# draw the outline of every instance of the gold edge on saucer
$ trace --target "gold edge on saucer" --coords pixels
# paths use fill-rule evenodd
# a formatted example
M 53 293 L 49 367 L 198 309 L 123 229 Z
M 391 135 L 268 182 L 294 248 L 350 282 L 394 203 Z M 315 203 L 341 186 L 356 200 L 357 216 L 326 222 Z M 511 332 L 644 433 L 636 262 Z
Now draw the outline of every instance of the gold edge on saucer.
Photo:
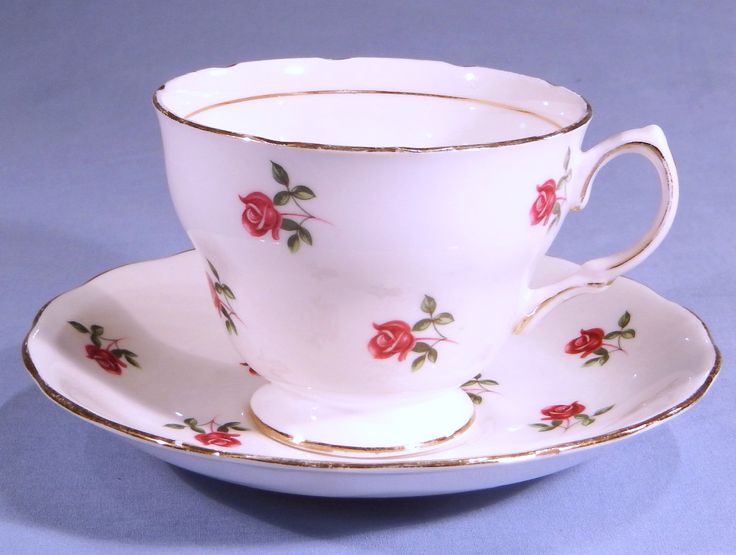
M 296 448 L 330 454 L 362 456 L 399 456 L 413 454 L 417 451 L 436 447 L 458 437 L 468 430 L 475 420 L 474 412 L 466 423 L 449 435 L 411 445 L 383 447 L 363 447 L 331 444 L 307 440 L 297 440 L 292 436 L 276 429 L 262 421 L 251 409 L 249 414 L 255 425 L 261 433 L 277 442 Z
M 713 341 L 712 335 L 707 325 L 691 310 L 686 308 L 703 326 L 714 352 L 714 364 L 700 387 L 689 397 L 659 414 L 626 427 L 593 437 L 554 445 L 548 447 L 522 452 L 458 459 L 364 463 L 332 461 L 312 461 L 289 458 L 251 455 L 204 448 L 184 443 L 129 427 L 112 421 L 84 408 L 52 388 L 41 376 L 30 354 L 28 342 L 43 313 L 50 304 L 63 295 L 78 288 L 111 271 L 142 262 L 134 262 L 104 271 L 91 278 L 78 287 L 56 296 L 44 305 L 35 316 L 30 329 L 23 340 L 21 354 L 26 369 L 44 394 L 58 405 L 81 418 L 99 426 L 108 428 L 118 433 L 160 446 L 191 453 L 252 462 L 318 469 L 352 469 L 359 470 L 436 468 L 470 466 L 511 462 L 558 454 L 618 440 L 663 422 L 685 410 L 702 398 L 711 386 L 721 367 L 722 359 L 720 351 Z M 183 255 L 192 251 L 191 249 L 164 258 Z

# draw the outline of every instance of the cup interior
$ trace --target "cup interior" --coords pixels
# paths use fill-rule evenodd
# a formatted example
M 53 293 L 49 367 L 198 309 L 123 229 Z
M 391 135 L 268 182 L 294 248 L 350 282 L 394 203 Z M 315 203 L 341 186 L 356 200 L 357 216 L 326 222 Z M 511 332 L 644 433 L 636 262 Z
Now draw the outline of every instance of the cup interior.
M 211 68 L 187 74 L 167 82 L 155 95 L 154 102 L 162 112 L 180 122 L 211 131 L 270 142 L 346 148 L 378 148 L 437 149 L 476 146 L 486 146 L 535 140 L 576 128 L 590 118 L 590 107 L 584 99 L 572 91 L 536 78 L 494 69 L 457 67 L 442 62 L 375 58 L 354 58 L 345 60 L 293 59 L 246 62 L 226 68 Z

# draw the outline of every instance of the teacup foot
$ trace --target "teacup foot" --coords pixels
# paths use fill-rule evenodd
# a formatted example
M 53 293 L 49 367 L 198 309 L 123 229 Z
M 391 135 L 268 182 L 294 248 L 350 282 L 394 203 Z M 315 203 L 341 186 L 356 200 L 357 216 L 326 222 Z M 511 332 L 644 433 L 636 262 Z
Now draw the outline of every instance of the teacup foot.
M 446 447 L 470 428 L 474 420 L 474 406 L 465 393 L 459 389 L 399 404 L 387 404 L 380 396 L 375 404 L 352 402 L 337 404 L 333 400 L 328 404 L 312 398 L 307 398 L 272 384 L 267 384 L 256 391 L 251 400 L 251 415 L 255 424 L 263 434 L 281 443 L 304 450 L 349 457 L 370 458 L 403 456 Z

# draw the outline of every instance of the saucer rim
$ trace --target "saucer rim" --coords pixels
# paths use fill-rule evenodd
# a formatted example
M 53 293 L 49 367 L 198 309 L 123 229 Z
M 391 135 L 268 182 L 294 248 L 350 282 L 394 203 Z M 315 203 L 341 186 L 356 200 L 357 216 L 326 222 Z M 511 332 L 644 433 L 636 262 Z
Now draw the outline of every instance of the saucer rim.
M 163 260 L 191 253 L 196 249 L 187 249 L 171 255 L 148 260 L 126 263 L 98 273 L 78 286 L 56 295 L 39 309 L 22 343 L 21 354 L 25 368 L 41 391 L 53 402 L 80 418 L 100 427 L 107 428 L 116 433 L 146 443 L 183 452 L 225 459 L 285 466 L 318 469 L 348 469 L 363 470 L 437 468 L 473 466 L 515 462 L 526 459 L 551 456 L 613 442 L 638 433 L 662 423 L 690 407 L 702 398 L 710 388 L 720 370 L 722 362 L 721 351 L 714 342 L 711 331 L 702 319 L 691 309 L 678 304 L 696 318 L 704 328 L 715 357 L 713 365 L 704 380 L 695 392 L 679 403 L 649 418 L 604 434 L 527 451 L 478 457 L 437 460 L 425 460 L 378 462 L 352 462 L 307 460 L 294 458 L 266 456 L 222 451 L 179 442 L 118 423 L 97 414 L 76 403 L 49 385 L 41 376 L 30 353 L 29 341 L 46 309 L 63 296 L 87 285 L 103 275 L 128 266 Z M 675 304 L 640 282 L 628 277 L 623 278 L 640 285 L 663 300 Z

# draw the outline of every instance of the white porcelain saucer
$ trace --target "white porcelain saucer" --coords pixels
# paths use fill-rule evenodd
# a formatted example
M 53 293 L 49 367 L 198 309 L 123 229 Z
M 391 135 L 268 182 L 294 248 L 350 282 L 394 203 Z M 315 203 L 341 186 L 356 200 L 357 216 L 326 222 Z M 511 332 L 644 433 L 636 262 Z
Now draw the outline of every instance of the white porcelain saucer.
M 108 272 L 53 300 L 40 312 L 27 337 L 22 355 L 28 370 L 48 398 L 82 418 L 131 440 L 135 445 L 168 462 L 208 476 L 263 489 L 309 495 L 351 497 L 391 497 L 439 494 L 488 488 L 543 476 L 583 462 L 607 445 L 662 423 L 701 399 L 719 370 L 720 356 L 703 323 L 689 311 L 662 298 L 641 284 L 622 278 L 604 292 L 578 297 L 559 307 L 529 333 L 512 338 L 491 368 L 470 369 L 466 390 L 476 403 L 476 421 L 460 442 L 448 449 L 414 456 L 362 460 L 301 451 L 273 441 L 254 428 L 247 409 L 250 396 L 263 381 L 239 360 L 222 330 L 195 253 L 191 251 L 167 258 L 125 266 Z M 574 264 L 548 257 L 539 278 L 546 282 L 573 271 Z

